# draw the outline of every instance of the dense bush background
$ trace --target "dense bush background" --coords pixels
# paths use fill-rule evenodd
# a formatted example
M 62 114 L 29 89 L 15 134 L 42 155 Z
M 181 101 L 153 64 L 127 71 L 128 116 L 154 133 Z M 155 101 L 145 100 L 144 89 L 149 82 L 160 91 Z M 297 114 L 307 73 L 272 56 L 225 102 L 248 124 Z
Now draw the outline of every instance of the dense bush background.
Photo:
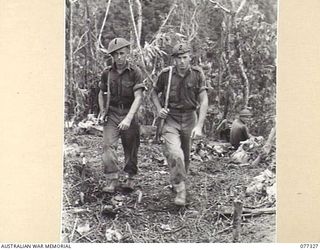
M 251 107 L 254 117 L 254 123 L 251 129 L 253 134 L 267 136 L 275 122 L 276 84 L 277 0 L 220 0 L 216 2 L 205 0 L 178 0 L 174 1 L 164 0 L 133 0 L 129 1 L 117 0 L 112 0 L 110 4 L 105 25 L 103 25 L 107 7 L 109 1 L 87 0 L 66 0 L 66 43 L 65 120 L 82 121 L 89 113 L 98 114 L 99 110 L 97 102 L 98 86 L 102 71 L 111 61 L 102 46 L 106 48 L 109 41 L 115 37 L 124 37 L 132 42 L 132 57 L 144 71 L 148 88 L 145 94 L 145 101 L 139 112 L 145 124 L 151 124 L 154 115 L 152 111 L 153 107 L 149 99 L 149 92 L 161 69 L 171 63 L 170 50 L 179 41 L 189 41 L 194 51 L 193 63 L 202 67 L 206 75 L 207 83 L 210 88 L 209 96 L 210 106 L 204 132 L 212 136 L 221 119 L 226 118 L 231 121 L 240 109 L 246 106 Z M 138 35 L 138 40 L 136 37 L 129 5 L 131 4 Z

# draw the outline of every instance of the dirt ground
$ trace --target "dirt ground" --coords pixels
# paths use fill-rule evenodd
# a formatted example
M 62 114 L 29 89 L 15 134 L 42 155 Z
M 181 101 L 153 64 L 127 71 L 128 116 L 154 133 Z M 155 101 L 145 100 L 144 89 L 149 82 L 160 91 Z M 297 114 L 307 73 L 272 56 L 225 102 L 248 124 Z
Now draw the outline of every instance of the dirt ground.
M 188 190 L 187 203 L 186 207 L 177 207 L 172 203 L 175 195 L 170 186 L 168 169 L 161 151 L 162 145 L 156 144 L 147 139 L 141 142 L 138 158 L 139 162 L 139 172 L 136 178 L 136 189 L 132 192 L 128 192 L 120 187 L 114 195 L 101 193 L 104 181 L 101 163 L 102 143 L 102 137 L 95 135 L 77 135 L 69 131 L 65 131 L 64 183 L 63 193 L 62 227 L 62 242 L 132 242 L 136 243 L 193 242 L 215 242 L 224 243 L 233 242 L 232 215 L 234 199 L 240 199 L 243 203 L 243 209 L 257 209 L 275 207 L 275 201 L 270 201 L 262 194 L 246 195 L 245 190 L 253 178 L 266 169 L 266 164 L 260 164 L 254 168 L 249 165 L 237 165 L 229 162 L 232 151 L 227 149 L 223 152 L 201 150 L 202 144 L 193 143 L 192 162 L 187 184 Z M 242 218 L 239 242 L 275 242 L 275 213 L 267 214 L 263 213 L 244 216 Z M 120 162 L 123 162 L 123 153 L 120 143 L 118 149 Z M 204 139 L 213 145 L 209 139 Z

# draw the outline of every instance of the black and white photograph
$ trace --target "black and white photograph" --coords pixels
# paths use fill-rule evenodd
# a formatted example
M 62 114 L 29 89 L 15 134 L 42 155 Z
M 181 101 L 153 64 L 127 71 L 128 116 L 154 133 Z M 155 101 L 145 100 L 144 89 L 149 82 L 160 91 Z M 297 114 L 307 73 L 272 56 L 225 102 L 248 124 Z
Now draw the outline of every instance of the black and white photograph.
M 276 243 L 277 188 L 276 183 L 276 116 L 278 0 L 65 0 L 65 55 L 63 185 L 62 189 L 61 242 L 67 243 Z

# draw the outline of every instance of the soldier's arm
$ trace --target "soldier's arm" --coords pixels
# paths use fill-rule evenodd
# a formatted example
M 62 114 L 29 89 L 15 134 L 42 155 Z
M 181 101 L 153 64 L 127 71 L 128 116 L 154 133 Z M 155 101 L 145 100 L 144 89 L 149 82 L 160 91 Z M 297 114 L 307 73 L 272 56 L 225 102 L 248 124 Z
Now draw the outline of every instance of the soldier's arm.
M 202 136 L 202 130 L 208 107 L 208 100 L 207 91 L 204 90 L 200 92 L 199 96 L 200 108 L 199 113 L 199 117 L 198 121 L 196 125 L 193 129 L 191 133 L 191 138 L 196 138 Z
M 246 139 L 248 139 L 252 137 L 252 136 L 249 132 L 249 130 L 247 126 L 245 125 L 243 128 L 243 134 Z
M 160 105 L 160 101 L 158 95 L 154 89 L 151 90 L 151 95 L 152 101 L 156 108 L 158 112 L 159 113 L 162 108 L 161 103 Z
M 124 119 L 119 123 L 118 128 L 121 130 L 125 130 L 129 128 L 132 120 L 135 114 L 139 108 L 142 102 L 142 89 L 140 88 L 135 91 L 134 94 L 135 97 L 133 102 L 128 113 Z
M 105 108 L 106 104 L 105 98 L 103 96 L 104 94 L 102 90 L 100 89 L 98 96 L 98 101 L 100 112 L 103 112 Z
M 143 91 L 146 89 L 143 80 L 143 76 L 141 71 L 140 68 L 136 67 L 135 68 L 134 83 L 135 83 L 133 87 L 134 96 L 134 100 L 132 104 L 126 117 L 131 122 L 135 114 L 138 110 L 142 102 L 143 96 Z
M 160 93 L 164 91 L 164 75 L 161 73 L 155 85 L 151 91 L 151 97 L 152 101 L 156 108 L 159 114 L 162 108 L 158 95 L 158 93 Z M 165 72 L 169 70 L 165 69 L 161 72 Z
M 207 112 L 208 106 L 208 96 L 207 91 L 208 89 L 206 83 L 205 76 L 203 72 L 200 67 L 200 69 L 198 69 L 200 73 L 199 76 L 200 76 L 199 83 L 199 101 L 200 105 L 199 116 L 198 122 L 196 126 L 197 126 L 202 129 Z
M 141 71 L 137 68 L 135 72 L 135 84 L 133 88 L 134 94 L 134 99 L 133 103 L 132 103 L 128 113 L 124 119 L 122 120 L 118 126 L 118 127 L 120 130 L 124 130 L 128 129 L 135 114 L 138 110 L 142 102 L 143 95 L 143 91 L 145 88 L 144 84 L 143 84 Z
M 134 93 L 134 97 L 135 97 L 133 102 L 128 113 L 126 117 L 131 121 L 133 118 L 135 114 L 138 110 L 142 102 L 143 97 L 143 93 L 141 88 L 139 89 L 137 89 Z
M 196 126 L 200 127 L 202 129 L 207 112 L 208 106 L 208 98 L 207 91 L 204 90 L 199 93 L 199 101 L 200 103 L 199 118 Z
M 107 90 L 107 83 L 108 75 L 107 71 L 104 71 L 101 77 L 101 80 L 99 86 L 100 90 L 98 96 L 98 101 L 100 112 L 101 114 L 104 110 L 105 112 L 106 102 L 106 98 L 104 98 L 104 94 Z

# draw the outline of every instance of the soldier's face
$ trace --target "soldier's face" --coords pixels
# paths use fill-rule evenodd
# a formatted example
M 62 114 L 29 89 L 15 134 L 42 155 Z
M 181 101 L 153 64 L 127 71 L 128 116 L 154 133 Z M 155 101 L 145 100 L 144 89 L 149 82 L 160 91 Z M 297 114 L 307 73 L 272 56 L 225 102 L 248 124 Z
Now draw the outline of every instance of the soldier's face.
M 247 125 L 251 125 L 252 118 L 250 117 L 241 117 L 241 120 Z
M 125 48 L 122 48 L 112 53 L 112 57 L 114 58 L 114 62 L 115 62 L 117 66 L 121 67 L 121 66 L 125 65 L 127 59 L 129 54 L 129 50 L 126 46 Z
M 175 63 L 178 68 L 178 69 L 183 70 L 185 70 L 189 68 L 191 63 L 191 55 L 188 51 L 187 53 L 181 54 L 176 56 L 175 59 Z

